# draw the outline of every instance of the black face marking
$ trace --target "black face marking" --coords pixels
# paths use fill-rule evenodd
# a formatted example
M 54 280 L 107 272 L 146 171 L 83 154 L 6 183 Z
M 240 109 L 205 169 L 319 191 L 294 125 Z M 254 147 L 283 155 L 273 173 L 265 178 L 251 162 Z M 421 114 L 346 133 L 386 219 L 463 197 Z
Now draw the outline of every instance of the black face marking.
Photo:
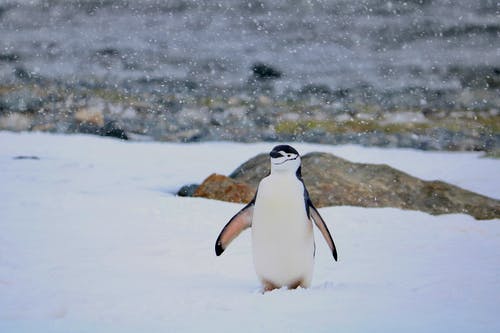
M 280 157 L 284 156 L 279 152 L 284 152 L 286 157 L 286 154 L 290 154 L 299 155 L 298 151 L 292 147 L 288 145 L 278 145 L 273 148 L 270 154 L 272 156 L 270 157 L 274 157 L 271 154 L 276 153 L 280 155 L 275 155 L 275 157 Z
M 277 151 L 273 151 L 275 150 L 271 151 L 269 155 L 270 155 L 271 158 L 278 158 L 283 157 L 281 153 Z

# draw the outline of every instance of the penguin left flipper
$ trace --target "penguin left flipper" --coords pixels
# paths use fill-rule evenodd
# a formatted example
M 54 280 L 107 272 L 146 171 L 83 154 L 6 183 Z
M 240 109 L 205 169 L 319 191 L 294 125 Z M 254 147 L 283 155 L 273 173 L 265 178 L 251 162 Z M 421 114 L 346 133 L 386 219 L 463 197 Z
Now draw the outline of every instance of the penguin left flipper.
M 312 203 L 312 202 L 308 197 L 307 200 L 306 205 L 308 206 L 311 217 L 315 224 L 318 228 L 322 234 L 331 250 L 335 261 L 337 261 L 337 251 L 334 242 L 325 222 L 317 210 Z
M 250 227 L 251 227 L 252 221 L 255 202 L 255 198 L 249 203 L 235 215 L 229 221 L 222 230 L 218 237 L 216 241 L 215 248 L 216 255 L 219 256 L 223 253 L 232 240 L 236 238 L 241 232 Z

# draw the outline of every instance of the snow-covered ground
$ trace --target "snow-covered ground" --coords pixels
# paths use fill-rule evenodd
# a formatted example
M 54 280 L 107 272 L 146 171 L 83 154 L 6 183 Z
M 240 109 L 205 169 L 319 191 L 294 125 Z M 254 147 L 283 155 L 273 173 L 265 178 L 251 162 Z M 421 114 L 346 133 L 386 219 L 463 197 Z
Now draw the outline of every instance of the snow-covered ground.
M 322 238 L 316 231 L 317 247 L 315 274 L 311 289 L 278 290 L 262 295 L 252 265 L 249 232 L 242 234 L 220 258 L 214 255 L 214 242 L 221 228 L 242 205 L 195 198 L 180 198 L 173 194 L 183 184 L 200 182 L 212 172 L 227 174 L 248 158 L 272 148 L 270 143 L 252 144 L 220 143 L 182 144 L 126 142 L 97 137 L 38 134 L 17 134 L 2 132 L 0 136 L 0 332 L 405 332 L 500 332 L 500 220 L 478 222 L 466 215 L 431 216 L 425 213 L 395 209 L 371 209 L 352 207 L 333 207 L 320 210 L 333 234 L 339 254 L 339 262 L 334 262 Z M 500 199 L 500 161 L 482 158 L 477 153 L 436 153 L 405 150 L 295 144 L 300 152 L 325 151 L 356 161 L 388 164 L 424 179 L 440 179 Z M 19 155 L 36 156 L 40 159 L 13 159 Z

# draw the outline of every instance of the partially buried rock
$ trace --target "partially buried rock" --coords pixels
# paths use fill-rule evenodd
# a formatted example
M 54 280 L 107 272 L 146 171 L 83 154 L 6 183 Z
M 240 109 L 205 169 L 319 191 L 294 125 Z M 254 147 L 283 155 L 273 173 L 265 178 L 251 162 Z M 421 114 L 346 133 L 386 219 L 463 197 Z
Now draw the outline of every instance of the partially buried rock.
M 192 197 L 199 186 L 199 184 L 191 184 L 181 187 L 177 193 L 178 196 L 185 197 Z
M 282 72 L 269 65 L 262 63 L 255 63 L 252 67 L 253 76 L 257 79 L 260 80 L 266 80 L 277 79 L 281 77 L 282 76 Z
M 196 197 L 202 197 L 238 203 L 245 203 L 250 201 L 253 197 L 255 193 L 255 188 L 247 184 L 235 180 L 223 175 L 216 174 L 212 174 L 196 189 L 193 196 Z
M 128 137 L 124 129 L 119 126 L 116 122 L 112 121 L 110 121 L 105 124 L 100 130 L 100 135 L 105 136 L 107 136 L 117 138 L 124 140 L 128 140 Z
M 93 125 L 98 127 L 102 127 L 104 124 L 104 116 L 102 110 L 98 108 L 88 107 L 90 108 L 83 108 L 74 113 L 74 117 L 75 121 L 80 124 L 84 124 Z
M 115 121 L 106 121 L 102 109 L 95 107 L 91 107 L 89 108 L 83 108 L 75 112 L 73 124 L 70 126 L 70 130 L 79 133 L 90 134 L 113 137 L 125 140 L 129 139 L 124 129 L 118 125 Z
M 26 131 L 30 129 L 32 125 L 32 119 L 28 115 L 17 113 L 9 113 L 0 117 L 0 130 L 22 131 Z
M 373 207 L 392 207 L 423 211 L 434 215 L 456 213 L 463 213 L 471 215 L 478 219 L 489 219 L 500 218 L 500 201 L 439 181 L 424 181 L 386 165 L 354 163 L 327 153 L 310 153 L 302 157 L 302 170 L 304 181 L 309 191 L 312 200 L 317 207 L 346 205 L 350 206 Z M 196 196 L 235 202 L 248 202 L 252 199 L 259 181 L 270 173 L 269 159 L 268 154 L 261 154 L 251 159 L 239 167 L 231 174 L 229 179 L 219 175 L 211 175 L 206 182 L 212 177 L 202 192 L 198 190 Z

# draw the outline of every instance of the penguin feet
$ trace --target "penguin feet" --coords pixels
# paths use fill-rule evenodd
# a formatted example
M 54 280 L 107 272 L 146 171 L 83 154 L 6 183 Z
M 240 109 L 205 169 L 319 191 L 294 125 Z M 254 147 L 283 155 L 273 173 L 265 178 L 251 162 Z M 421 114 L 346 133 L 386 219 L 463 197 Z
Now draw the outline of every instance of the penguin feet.
M 281 288 L 280 287 L 269 281 L 265 280 L 261 280 L 263 288 L 262 294 L 263 293 L 264 293 L 277 289 Z
M 262 293 L 264 293 L 285 287 L 285 286 L 280 286 L 273 283 L 267 280 L 262 279 L 264 280 L 261 280 L 263 288 Z M 304 281 L 303 279 L 300 279 L 286 286 L 286 288 L 290 290 L 296 289 L 300 287 L 305 288 L 309 287 L 308 286 Z
M 293 283 L 289 285 L 288 284 L 288 289 L 296 289 L 300 287 L 306 288 L 307 287 L 302 279 L 300 279 Z

